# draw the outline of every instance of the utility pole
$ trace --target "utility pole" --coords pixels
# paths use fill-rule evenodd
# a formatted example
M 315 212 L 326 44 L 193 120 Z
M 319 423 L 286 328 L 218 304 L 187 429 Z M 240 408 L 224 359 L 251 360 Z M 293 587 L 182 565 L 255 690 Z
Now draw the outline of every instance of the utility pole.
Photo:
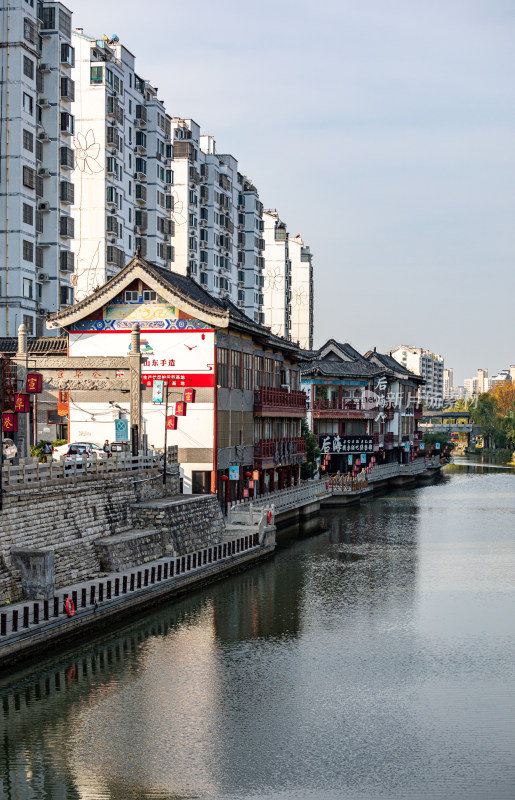
M 166 388 L 165 391 L 165 412 L 164 447 L 164 454 L 163 477 L 163 486 L 166 486 L 166 480 L 167 472 L 166 474 L 167 464 L 167 432 L 168 402 L 169 392 L 168 379 L 165 379 Z

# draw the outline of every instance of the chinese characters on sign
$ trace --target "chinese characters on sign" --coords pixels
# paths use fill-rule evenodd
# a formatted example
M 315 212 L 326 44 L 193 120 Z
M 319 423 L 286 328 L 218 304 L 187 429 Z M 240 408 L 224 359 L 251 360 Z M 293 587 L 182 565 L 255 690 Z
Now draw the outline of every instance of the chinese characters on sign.
M 196 390 L 192 388 L 187 388 L 185 391 L 184 398 L 186 403 L 193 403 L 195 402 Z
M 176 430 L 177 428 L 178 419 L 175 415 L 170 415 L 169 417 L 168 415 L 166 422 L 166 426 L 167 430 Z
M 176 401 L 175 412 L 176 416 L 186 416 L 187 403 L 186 405 L 186 403 L 182 401 L 178 401 L 177 403 Z
M 27 393 L 41 393 L 42 389 L 42 375 L 37 373 L 28 373 L 27 375 L 26 388 Z
M 17 415 L 12 411 L 7 411 L 2 413 L 3 429 L 6 432 L 16 432 L 18 429 L 18 422 Z
M 373 436 L 340 436 L 337 434 L 326 435 L 319 435 L 319 446 L 322 454 L 359 453 L 373 452 Z
M 28 394 L 24 393 L 16 393 L 15 396 L 14 407 L 14 411 L 20 413 L 24 413 L 29 412 L 30 406 L 30 399 Z

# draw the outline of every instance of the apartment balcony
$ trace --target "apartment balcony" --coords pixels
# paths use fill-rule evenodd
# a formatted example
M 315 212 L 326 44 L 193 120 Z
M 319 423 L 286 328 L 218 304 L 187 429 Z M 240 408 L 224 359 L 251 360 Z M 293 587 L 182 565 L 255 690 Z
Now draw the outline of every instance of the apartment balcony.
M 309 409 L 312 411 L 314 418 L 355 419 L 374 419 L 381 410 L 379 405 L 375 405 L 368 401 L 341 399 L 334 399 L 332 400 L 317 400 L 310 404 Z
M 306 394 L 302 391 L 289 391 L 285 389 L 263 387 L 255 392 L 254 411 L 255 416 L 280 417 L 304 417 L 306 413 Z
M 422 408 L 423 408 L 421 403 L 416 403 L 414 406 L 414 419 L 421 420 L 422 418 L 423 413 Z
M 298 437 L 294 438 L 272 439 L 262 439 L 254 443 L 254 462 L 255 466 L 263 468 L 270 468 L 280 465 L 298 464 L 303 463 L 306 459 L 306 441 L 304 437 Z

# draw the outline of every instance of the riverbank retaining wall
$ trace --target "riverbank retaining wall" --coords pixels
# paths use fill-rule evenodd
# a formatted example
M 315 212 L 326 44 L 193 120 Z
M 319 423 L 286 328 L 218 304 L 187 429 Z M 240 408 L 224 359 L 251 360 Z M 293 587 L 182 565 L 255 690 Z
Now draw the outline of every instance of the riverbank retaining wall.
M 165 486 L 159 468 L 126 470 L 30 482 L 4 487 L 3 498 L 3 509 L 0 515 L 0 602 L 20 600 L 22 595 L 21 572 L 15 554 L 16 549 L 35 551 L 52 548 L 54 553 L 55 588 L 86 579 L 99 572 L 100 566 L 94 543 L 98 539 L 128 531 L 133 525 L 131 506 L 142 500 L 178 494 L 179 488 L 179 464 L 170 464 Z

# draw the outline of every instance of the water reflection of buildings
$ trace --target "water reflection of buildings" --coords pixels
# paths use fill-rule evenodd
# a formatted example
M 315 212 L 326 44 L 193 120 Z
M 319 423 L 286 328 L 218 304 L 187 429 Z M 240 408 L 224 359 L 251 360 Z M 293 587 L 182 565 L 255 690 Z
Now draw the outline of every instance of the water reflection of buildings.
M 180 796 L 187 787 L 184 780 L 184 764 L 188 764 L 188 784 L 202 794 L 215 792 L 211 765 L 219 733 L 213 725 L 213 705 L 221 690 L 217 685 L 217 668 L 212 607 L 197 600 L 189 603 L 179 603 L 172 609 L 158 611 L 151 621 L 143 620 L 133 629 L 106 637 L 54 662 L 49 659 L 36 673 L 19 672 L 0 682 L 0 800 L 35 800 L 41 797 L 92 800 L 128 800 L 134 798 Z M 192 756 L 191 749 L 202 738 L 202 750 Z

